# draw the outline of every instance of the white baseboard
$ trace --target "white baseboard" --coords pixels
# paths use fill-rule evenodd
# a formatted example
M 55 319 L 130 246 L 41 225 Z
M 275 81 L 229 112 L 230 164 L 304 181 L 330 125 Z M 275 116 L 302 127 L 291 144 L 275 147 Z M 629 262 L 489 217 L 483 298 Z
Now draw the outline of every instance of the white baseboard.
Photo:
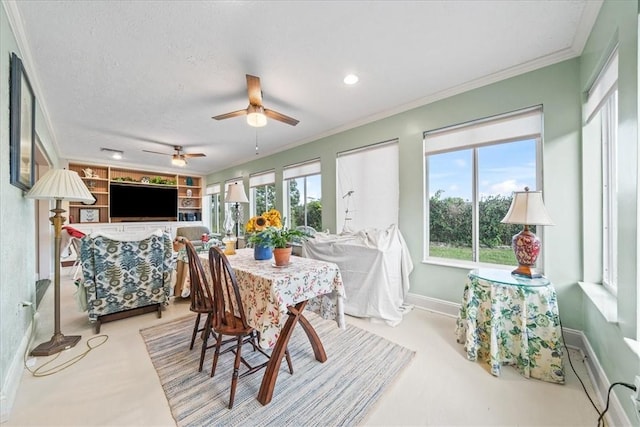
M 8 421 L 12 410 L 20 383 L 24 370 L 24 356 L 31 339 L 32 325 L 30 325 L 22 339 L 19 347 L 12 360 L 8 370 L 7 375 L 0 391 L 0 424 Z
M 587 371 L 590 380 L 596 390 L 597 396 L 591 396 L 598 401 L 601 410 L 605 408 L 608 389 L 611 383 L 607 377 L 588 340 L 582 331 L 563 327 L 563 335 L 566 346 L 580 350 L 586 357 L 586 363 Z M 460 304 L 415 294 L 409 293 L 405 299 L 406 303 L 414 305 L 415 308 L 422 309 L 450 317 L 457 317 L 459 313 Z M 610 399 L 609 408 L 605 416 L 608 426 L 632 426 L 631 422 L 624 411 L 616 394 L 612 392 Z

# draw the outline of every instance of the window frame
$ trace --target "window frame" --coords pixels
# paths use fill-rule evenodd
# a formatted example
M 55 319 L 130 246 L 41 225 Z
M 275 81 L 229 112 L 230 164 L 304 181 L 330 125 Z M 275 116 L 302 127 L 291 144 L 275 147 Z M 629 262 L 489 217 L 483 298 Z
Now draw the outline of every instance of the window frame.
M 314 176 L 320 176 L 320 185 L 322 185 L 321 165 L 320 158 L 307 161 L 287 166 L 283 168 L 283 177 L 282 181 L 283 191 L 282 211 L 285 223 L 284 225 L 289 228 L 291 227 L 291 209 L 290 202 L 289 181 L 299 179 L 303 179 L 303 186 L 302 190 L 304 197 L 304 201 L 303 205 L 304 209 L 304 224 L 298 224 L 308 226 L 307 217 L 308 217 L 306 197 L 307 199 L 307 178 Z M 319 201 L 322 203 L 322 196 Z
M 479 179 L 479 150 L 484 147 L 494 146 L 528 140 L 535 140 L 535 148 L 536 174 L 535 181 L 536 187 L 533 191 L 543 191 L 543 145 L 544 117 L 542 105 L 520 110 L 424 132 L 423 143 L 424 154 L 423 163 L 423 210 L 424 214 L 423 225 L 423 263 L 466 268 L 485 267 L 503 269 L 512 269 L 514 265 L 507 265 L 481 262 L 479 249 L 480 241 L 480 220 L 479 216 L 480 202 Z M 466 260 L 437 257 L 430 255 L 430 197 L 428 156 L 465 150 L 471 150 L 472 162 L 471 166 L 472 240 L 472 260 Z M 499 129 L 501 123 L 507 122 L 511 119 L 526 118 L 530 115 L 534 115 L 539 122 L 539 130 L 534 134 L 529 131 L 511 138 L 502 136 L 492 140 L 487 140 L 481 129 L 475 137 L 479 139 L 471 143 L 461 143 L 458 138 L 450 138 L 439 144 L 436 149 L 431 150 L 427 147 L 429 136 L 435 134 L 454 135 L 458 132 L 474 126 L 490 128 L 494 122 Z M 544 248 L 544 227 L 538 227 L 536 233 Z M 543 256 L 537 259 L 536 269 L 543 272 L 544 268 Z M 488 138 L 495 132 L 487 132 Z M 526 128 L 527 124 L 526 119 L 522 127 Z M 498 130 L 497 135 L 504 134 Z

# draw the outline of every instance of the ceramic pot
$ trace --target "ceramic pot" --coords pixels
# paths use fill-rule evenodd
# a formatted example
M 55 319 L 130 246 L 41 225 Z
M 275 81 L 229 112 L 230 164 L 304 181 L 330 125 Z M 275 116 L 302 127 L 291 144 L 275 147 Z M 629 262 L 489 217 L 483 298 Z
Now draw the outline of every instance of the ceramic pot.
M 285 266 L 289 264 L 292 251 L 291 246 L 286 248 L 275 248 L 273 251 L 276 266 Z
M 254 259 L 257 260 L 268 260 L 272 258 L 273 252 L 272 248 L 258 245 L 257 244 L 254 248 Z

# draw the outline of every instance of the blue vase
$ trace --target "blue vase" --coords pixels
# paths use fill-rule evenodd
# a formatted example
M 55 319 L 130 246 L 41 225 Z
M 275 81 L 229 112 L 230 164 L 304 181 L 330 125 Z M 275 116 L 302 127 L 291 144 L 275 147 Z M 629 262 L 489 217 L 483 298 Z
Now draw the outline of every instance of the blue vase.
M 272 258 L 272 248 L 264 246 L 256 245 L 254 248 L 254 259 L 257 260 L 268 260 Z

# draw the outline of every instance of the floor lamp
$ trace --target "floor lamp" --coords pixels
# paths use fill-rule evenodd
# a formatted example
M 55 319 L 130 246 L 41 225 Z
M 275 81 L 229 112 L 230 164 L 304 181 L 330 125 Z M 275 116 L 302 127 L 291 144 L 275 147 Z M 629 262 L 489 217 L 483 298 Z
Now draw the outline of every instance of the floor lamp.
M 226 198 L 226 203 L 234 203 L 234 214 L 235 228 L 236 242 L 235 244 L 237 249 L 237 239 L 239 235 L 239 223 L 243 220 L 240 216 L 240 210 L 239 203 L 250 203 L 245 192 L 243 185 L 237 182 L 229 185 Z
M 60 330 L 60 250 L 62 226 L 66 219 L 61 214 L 65 212 L 61 205 L 63 201 L 94 202 L 94 198 L 76 172 L 62 169 L 51 169 L 41 177 L 25 197 L 34 199 L 47 200 L 55 200 L 55 208 L 51 210 L 54 214 L 50 219 L 55 231 L 54 246 L 54 326 L 54 334 L 50 340 L 37 346 L 31 353 L 32 356 L 48 356 L 72 347 L 80 340 L 81 336 L 64 336 Z

